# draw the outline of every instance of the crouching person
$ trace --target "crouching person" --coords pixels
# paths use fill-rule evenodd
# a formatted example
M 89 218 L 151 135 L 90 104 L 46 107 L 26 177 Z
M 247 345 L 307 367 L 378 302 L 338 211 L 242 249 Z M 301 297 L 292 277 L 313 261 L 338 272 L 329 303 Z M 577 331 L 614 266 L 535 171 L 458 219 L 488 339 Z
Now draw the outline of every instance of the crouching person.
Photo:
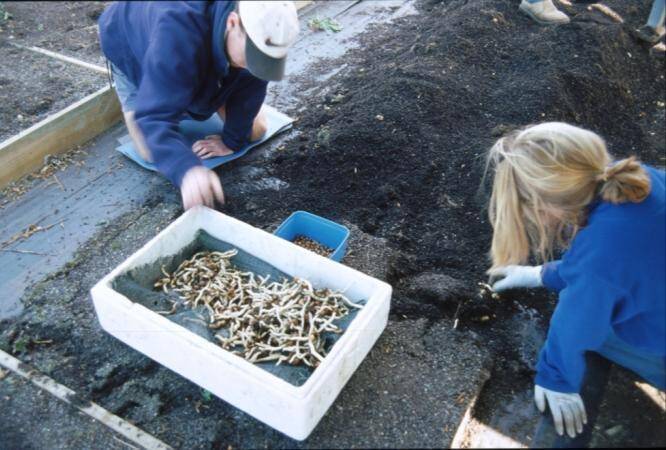
M 137 150 L 145 160 L 153 162 L 159 171 L 180 188 L 185 209 L 201 204 L 213 206 L 214 199 L 224 202 L 222 187 L 216 174 L 202 165 L 201 159 L 228 155 L 242 148 L 251 140 L 259 139 L 266 132 L 266 119 L 260 110 L 265 98 L 268 81 L 280 80 L 283 76 L 288 48 L 296 41 L 299 26 L 294 2 L 233 1 L 175 2 L 115 2 L 106 9 L 99 20 L 101 48 L 109 61 L 128 129 Z M 222 136 L 211 136 L 195 143 L 192 148 L 178 131 L 178 123 L 185 118 L 204 120 L 216 113 L 225 121 Z
M 511 288 L 544 286 L 560 293 L 558 303 L 552 316 L 546 341 L 539 355 L 535 385 L 535 398 L 538 408 L 543 412 L 548 402 L 558 432 L 561 436 L 565 429 L 572 438 L 582 432 L 586 419 L 585 407 L 579 394 L 585 371 L 585 353 L 591 351 L 633 371 L 660 390 L 666 386 L 666 242 L 666 188 L 664 171 L 640 164 L 633 158 L 613 160 L 607 151 L 604 141 L 595 133 L 563 123 L 543 123 L 513 133 L 499 140 L 490 151 L 488 162 L 495 170 L 489 213 L 493 228 L 491 277 L 505 277 L 492 286 L 497 292 Z M 524 266 L 531 254 L 541 261 L 551 261 L 555 246 L 565 250 L 561 260 L 547 262 L 539 266 Z

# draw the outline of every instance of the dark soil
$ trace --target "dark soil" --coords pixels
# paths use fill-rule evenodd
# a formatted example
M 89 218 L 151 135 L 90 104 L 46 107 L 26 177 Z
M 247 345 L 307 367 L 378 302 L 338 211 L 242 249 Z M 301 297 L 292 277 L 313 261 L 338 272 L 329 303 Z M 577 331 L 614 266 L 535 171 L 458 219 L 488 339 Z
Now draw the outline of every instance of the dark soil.
M 302 208 L 335 220 L 345 219 L 359 224 L 364 232 L 385 238 L 403 254 L 393 262 L 388 280 L 395 287 L 393 315 L 438 318 L 459 300 L 476 296 L 476 282 L 484 280 L 491 231 L 486 219 L 487 192 L 480 192 L 485 152 L 500 135 L 517 126 L 556 119 L 588 127 L 604 136 L 612 153 L 619 157 L 635 154 L 648 164 L 664 165 L 664 59 L 648 56 L 648 49 L 629 32 L 648 13 L 649 0 L 627 7 L 624 2 L 606 2 L 625 15 L 626 25 L 615 24 L 601 14 L 587 12 L 583 5 L 572 8 L 573 23 L 565 27 L 540 27 L 521 15 L 512 0 L 422 2 L 424 14 L 368 34 L 361 50 L 352 52 L 343 59 L 351 68 L 343 70 L 320 103 L 312 106 L 298 121 L 303 134 L 266 162 L 270 174 L 290 184 L 275 195 L 246 196 L 230 203 L 228 212 L 252 223 Z M 440 272 L 462 281 L 463 288 L 442 303 L 416 304 L 406 291 L 413 278 L 424 272 Z M 547 313 L 543 295 L 532 296 L 517 292 L 492 308 L 494 313 L 514 316 L 511 298 Z
M 42 2 L 3 2 L 4 8 L 12 17 L 5 21 L 0 20 L 0 40 L 7 39 L 22 45 L 35 46 L 74 57 L 90 63 L 104 65 L 98 38 L 97 21 L 105 6 L 112 2 L 90 1 Z
M 516 1 L 489 0 L 471 1 L 422 1 L 422 14 L 368 34 L 360 49 L 345 56 L 346 69 L 336 76 L 336 84 L 326 87 L 328 94 L 301 116 L 298 126 L 304 133 L 268 162 L 270 173 L 290 184 L 276 195 L 255 195 L 230 203 L 230 214 L 257 224 L 265 217 L 302 209 L 336 220 L 346 219 L 359 225 L 364 232 L 385 238 L 400 254 L 392 260 L 387 280 L 393 285 L 392 319 L 423 317 L 433 320 L 452 316 L 462 300 L 462 327 L 479 333 L 496 354 L 496 365 L 488 388 L 489 396 L 479 407 L 491 409 L 509 395 L 531 387 L 535 360 L 556 299 L 540 291 L 509 293 L 499 302 L 478 301 L 476 281 L 484 281 L 491 231 L 486 219 L 487 192 L 479 193 L 483 172 L 483 154 L 497 138 L 514 127 L 544 121 L 567 121 L 596 131 L 606 139 L 611 152 L 620 158 L 634 153 L 647 164 L 665 165 L 664 94 L 664 58 L 649 54 L 649 47 L 634 37 L 632 30 L 645 22 L 651 2 L 605 1 L 625 18 L 622 25 L 580 3 L 566 10 L 572 18 L 570 26 L 540 27 L 519 13 Z M 664 445 L 663 437 L 649 431 L 664 418 L 656 416 L 646 421 L 616 445 Z M 425 272 L 454 278 L 445 285 L 457 287 L 432 295 L 415 295 L 414 285 Z M 484 314 L 492 319 L 481 323 Z
M 92 93 L 104 86 L 107 81 L 102 74 L 26 50 L 17 48 L 0 40 L 0 107 L 0 141 L 4 140 Z
M 177 448 L 212 448 L 245 447 L 249 448 L 428 447 L 444 447 L 448 445 L 468 405 L 488 377 L 489 353 L 474 334 L 454 332 L 451 320 L 444 319 L 433 323 L 423 318 L 390 323 L 371 352 L 307 441 L 297 442 L 268 427 L 110 336 L 99 327 L 87 290 L 113 266 L 117 265 L 181 213 L 178 197 L 152 192 L 147 203 L 120 218 L 96 235 L 73 261 L 35 287 L 27 298 L 25 312 L 17 321 L 0 323 L 0 347 L 74 390 L 83 398 L 91 400 Z M 375 275 L 385 272 L 386 245 L 382 239 L 374 238 L 348 224 L 354 233 L 349 244 L 350 250 L 368 252 L 345 260 L 351 267 Z M 26 424 L 23 428 L 26 433 L 36 426 L 23 408 L 9 422 Z M 11 433 L 5 443 L 10 448 L 23 448 L 28 440 L 20 433 Z
M 106 450 L 124 450 L 128 448 L 127 443 L 107 430 L 106 426 L 61 401 L 44 390 L 36 389 L 31 382 L 14 374 L 8 374 L 0 384 L 0 407 L 4 411 L 10 411 L 14 417 L 29 417 L 30 421 L 23 422 L 18 427 L 6 420 L 0 421 L 0 450 L 22 449 L 59 449 L 102 448 Z M 32 425 L 38 423 L 38 428 Z
M 604 2 L 624 16 L 625 24 L 616 24 L 599 12 L 588 12 L 584 3 L 567 9 L 573 20 L 569 26 L 541 27 L 519 13 L 517 0 L 440 1 L 419 2 L 420 14 L 367 33 L 360 49 L 349 52 L 338 64 L 348 64 L 326 88 L 326 96 L 310 96 L 297 124 L 300 135 L 261 161 L 261 173 L 289 183 L 283 189 L 237 192 L 228 188 L 226 213 L 262 228 L 297 210 L 306 210 L 337 221 L 359 225 L 359 233 L 384 243 L 386 271 L 378 275 L 394 286 L 390 330 L 415 329 L 424 331 L 406 336 L 403 367 L 389 367 L 368 382 L 400 391 L 402 378 L 424 376 L 435 385 L 442 384 L 456 355 L 437 372 L 419 362 L 470 340 L 495 357 L 495 367 L 479 404 L 478 415 L 492 415 L 495 406 L 532 387 L 534 363 L 556 299 L 540 291 L 510 292 L 498 300 L 478 297 L 477 282 L 484 281 L 491 231 L 486 219 L 487 192 L 481 188 L 484 152 L 505 132 L 517 126 L 553 119 L 579 124 L 602 134 L 616 156 L 635 154 L 648 164 L 664 165 L 664 58 L 650 56 L 648 47 L 633 37 L 631 30 L 644 22 L 652 1 L 629 2 L 610 0 Z M 177 378 L 173 385 L 154 384 L 164 369 L 115 341 L 109 343 L 91 323 L 90 305 L 80 305 L 102 267 L 107 271 L 178 213 L 176 196 L 158 199 L 144 211 L 104 230 L 111 236 L 90 245 L 100 247 L 35 289 L 26 301 L 27 313 L 0 335 L 6 348 L 84 393 L 156 435 L 170 437 L 198 432 L 201 441 L 217 447 L 239 442 L 249 446 L 293 446 L 297 444 L 267 430 L 253 431 L 257 423 L 235 410 L 208 404 L 191 383 Z M 664 446 L 664 437 L 653 432 L 660 419 L 632 423 L 632 433 L 616 433 L 613 446 Z M 140 221 L 147 221 L 146 234 L 122 247 L 124 253 L 112 254 L 113 235 Z M 309 446 L 353 445 L 336 439 L 335 426 L 319 428 Z M 391 444 L 376 432 L 387 419 L 372 417 L 374 428 L 362 430 L 365 445 Z M 232 186 L 241 161 L 225 166 L 225 182 Z M 32 337 L 54 339 L 51 350 L 30 344 Z M 341 400 L 326 417 L 345 421 Z M 387 409 L 386 414 L 409 416 L 412 405 Z M 200 427 L 184 431 L 162 428 L 175 422 Z M 447 331 L 460 304 L 460 324 L 456 333 Z M 372 413 L 375 403 L 358 393 L 367 412 Z M 443 397 L 432 401 L 433 410 L 448 403 Z M 384 339 L 394 343 L 396 334 L 388 329 Z M 367 418 L 352 416 L 356 427 Z M 423 441 L 411 440 L 400 444 L 423 445 Z M 348 388 L 342 392 L 352 402 Z M 436 331 L 436 339 L 424 339 Z
M 611 371 L 610 378 L 599 412 L 599 417 L 589 445 L 598 448 L 641 446 L 663 447 L 666 440 L 666 411 L 666 394 L 662 391 L 657 391 L 648 385 L 647 389 L 653 392 L 653 396 L 649 396 L 638 386 L 646 384 L 636 374 L 618 366 L 613 366 Z M 628 410 L 635 413 L 627 414 Z
M 0 141 L 10 137 L 104 86 L 107 81 L 103 74 L 46 56 L 18 48 L 12 45 L 35 46 L 61 53 L 104 66 L 99 47 L 96 22 L 104 7 L 105 2 L 2 2 L 0 22 L 0 116 Z

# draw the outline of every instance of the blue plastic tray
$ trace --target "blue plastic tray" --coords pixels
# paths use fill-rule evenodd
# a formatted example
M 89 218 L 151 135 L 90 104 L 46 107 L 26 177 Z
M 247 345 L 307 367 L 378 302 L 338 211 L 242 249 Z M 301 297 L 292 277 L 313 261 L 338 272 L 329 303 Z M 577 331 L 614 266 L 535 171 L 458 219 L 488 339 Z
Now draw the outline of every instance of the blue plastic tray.
M 298 235 L 302 235 L 320 243 L 334 250 L 329 256 L 329 258 L 339 262 L 345 255 L 347 247 L 347 243 L 350 233 L 348 228 L 332 221 L 304 211 L 296 211 L 289 216 L 277 229 L 274 234 L 288 241 L 293 241 Z

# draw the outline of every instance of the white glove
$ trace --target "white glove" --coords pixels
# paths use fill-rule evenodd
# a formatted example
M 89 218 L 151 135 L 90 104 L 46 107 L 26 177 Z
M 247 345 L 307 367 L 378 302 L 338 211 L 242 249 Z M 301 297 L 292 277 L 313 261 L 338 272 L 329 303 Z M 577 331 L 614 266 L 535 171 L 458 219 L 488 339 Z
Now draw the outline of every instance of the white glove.
M 579 394 L 575 393 L 562 393 L 546 389 L 538 385 L 535 385 L 535 402 L 539 410 L 543 413 L 546 407 L 546 399 L 552 414 L 556 430 L 559 435 L 563 435 L 564 431 L 564 425 L 566 425 L 567 434 L 572 438 L 575 438 L 577 433 L 582 433 L 584 424 L 587 424 L 587 418 L 584 404 Z
M 501 276 L 505 277 L 492 285 L 493 290 L 498 292 L 513 288 L 526 288 L 541 287 L 543 284 L 541 274 L 542 266 L 530 266 L 508 265 L 491 270 L 489 274 L 491 278 Z

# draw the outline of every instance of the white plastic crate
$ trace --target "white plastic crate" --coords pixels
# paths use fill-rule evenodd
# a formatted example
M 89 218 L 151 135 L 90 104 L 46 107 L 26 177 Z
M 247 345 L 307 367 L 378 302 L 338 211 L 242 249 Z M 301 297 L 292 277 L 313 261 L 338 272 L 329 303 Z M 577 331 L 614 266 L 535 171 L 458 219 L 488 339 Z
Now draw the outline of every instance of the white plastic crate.
M 235 219 L 205 207 L 196 207 L 185 213 L 90 289 L 96 312 L 103 329 L 130 346 L 268 425 L 295 439 L 303 440 L 310 434 L 374 344 L 387 324 L 392 289 L 390 285 Z M 227 242 L 268 263 L 289 275 L 309 280 L 317 288 L 328 288 L 343 292 L 352 299 L 366 299 L 367 303 L 359 312 L 322 362 L 302 386 L 295 386 L 188 330 L 114 290 L 112 286 L 113 280 L 130 270 L 150 263 L 162 257 L 174 255 L 194 240 L 198 230 L 203 230 L 217 239 Z

